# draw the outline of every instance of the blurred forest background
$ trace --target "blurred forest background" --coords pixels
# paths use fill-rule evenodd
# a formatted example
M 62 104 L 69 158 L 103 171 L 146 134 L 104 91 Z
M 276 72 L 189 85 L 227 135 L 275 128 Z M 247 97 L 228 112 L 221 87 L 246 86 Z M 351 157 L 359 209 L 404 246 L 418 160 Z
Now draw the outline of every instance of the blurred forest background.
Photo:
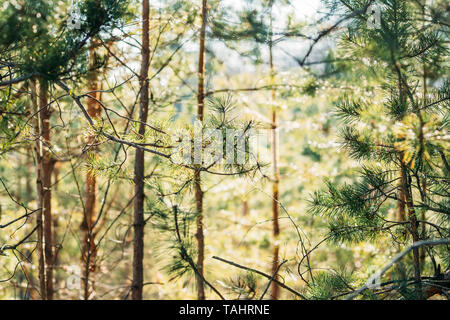
M 0 299 L 447 299 L 450 286 L 450 187 L 449 85 L 448 76 L 449 3 L 444 0 L 191 0 L 60 0 L 0 0 Z M 205 157 L 200 161 L 176 161 L 177 150 L 190 151 L 199 148 L 205 153 L 217 144 L 227 158 L 242 154 L 245 161 L 229 163 Z M 264 152 L 257 157 L 248 145 L 254 131 L 266 137 Z M 221 132 L 238 131 L 226 148 L 206 132 L 212 128 Z

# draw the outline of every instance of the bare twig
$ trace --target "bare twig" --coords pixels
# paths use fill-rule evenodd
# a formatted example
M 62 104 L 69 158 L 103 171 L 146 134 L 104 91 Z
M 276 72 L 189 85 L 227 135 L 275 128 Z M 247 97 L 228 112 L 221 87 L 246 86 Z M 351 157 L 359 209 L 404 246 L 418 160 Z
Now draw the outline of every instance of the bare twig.
M 243 266 L 233 262 L 216 256 L 213 256 L 212 258 L 223 262 L 231 265 L 238 268 L 253 272 L 258 274 L 268 279 L 272 279 L 272 276 L 258 270 Z M 283 288 L 289 291 L 295 295 L 305 300 L 307 299 L 306 297 L 297 291 L 289 287 L 283 283 L 276 279 L 271 280 L 276 283 L 282 287 Z

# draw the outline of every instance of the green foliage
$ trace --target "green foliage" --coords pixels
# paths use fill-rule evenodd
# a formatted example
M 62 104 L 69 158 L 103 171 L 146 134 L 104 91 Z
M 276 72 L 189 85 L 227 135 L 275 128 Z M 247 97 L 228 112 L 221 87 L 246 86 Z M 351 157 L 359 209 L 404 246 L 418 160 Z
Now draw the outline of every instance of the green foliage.
M 236 295 L 236 299 L 244 299 L 249 300 L 254 299 L 257 293 L 258 280 L 254 273 L 250 272 L 244 274 L 240 274 L 236 279 L 231 279 L 228 288 L 230 291 Z
M 349 289 L 352 278 L 350 274 L 343 272 L 342 273 L 334 272 L 321 271 L 316 273 L 314 283 L 310 285 L 307 292 L 310 298 L 316 300 L 328 300 L 336 297 L 343 293 L 346 293 Z
M 66 19 L 62 19 L 57 12 L 57 6 L 50 6 L 48 1 L 39 0 L 35 1 L 28 0 L 16 5 L 10 4 L 1 14 L 2 26 L 2 35 L 0 39 L 0 50 L 7 59 L 14 57 L 13 67 L 17 70 L 17 74 L 29 77 L 38 76 L 50 80 L 55 80 L 63 76 L 75 75 L 86 72 L 87 56 L 85 48 L 88 41 L 102 32 L 106 32 L 119 24 L 127 9 L 127 1 L 107 0 L 98 1 L 94 0 L 81 1 L 79 7 L 82 17 L 80 17 L 80 27 L 69 30 L 65 27 Z M 61 28 L 54 28 L 57 24 Z M 69 10 L 67 10 L 67 18 L 69 15 Z
M 139 76 L 141 61 L 141 1 L 95 0 L 73 1 L 80 13 L 79 28 L 71 28 L 68 24 L 72 1 L 0 0 L 0 172 L 0 248 L 1 298 L 25 298 L 37 283 L 36 214 L 39 205 L 36 155 L 42 151 L 53 170 L 50 181 L 54 247 L 57 258 L 54 266 L 56 298 L 79 299 L 79 292 L 66 288 L 67 266 L 79 265 L 85 230 L 80 230 L 87 211 L 87 198 L 94 197 L 94 242 L 98 268 L 90 274 L 90 281 L 96 283 L 94 299 L 129 297 L 133 244 L 133 214 L 136 149 L 144 149 L 145 298 L 194 299 L 193 280 L 197 272 L 195 177 L 201 175 L 205 245 L 205 278 L 228 299 L 259 299 L 269 279 L 211 258 L 212 254 L 270 275 L 274 245 L 278 243 L 280 256 L 290 261 L 279 269 L 280 281 L 311 299 L 344 299 L 415 239 L 450 238 L 449 129 L 448 29 L 445 1 L 428 1 L 424 10 L 417 1 L 381 0 L 382 16 L 381 28 L 367 28 L 367 13 L 352 14 L 365 8 L 367 0 L 326 0 L 330 13 L 322 15 L 319 21 L 301 21 L 297 2 L 282 0 L 231 2 L 209 0 L 206 47 L 205 110 L 203 122 L 196 119 L 198 73 L 198 30 L 201 12 L 198 2 L 175 0 L 150 2 L 149 112 L 144 135 L 138 131 L 142 80 Z M 413 255 L 407 255 L 382 276 L 382 288 L 363 291 L 358 299 L 418 299 Z M 423 283 L 442 274 L 450 263 L 448 246 L 428 246 L 419 261 Z M 279 238 L 273 238 L 273 154 L 271 148 L 273 110 L 277 114 L 279 141 Z M 262 156 L 250 148 L 251 136 L 258 130 L 267 135 Z M 32 94 L 42 80 L 47 83 L 48 107 Z M 42 115 L 49 115 L 50 141 L 35 133 L 43 129 Z M 101 101 L 92 124 L 85 114 L 93 111 L 89 95 Z M 235 158 L 244 154 L 244 163 L 224 163 L 225 158 Z M 193 163 L 196 146 L 202 153 L 202 163 Z M 226 134 L 233 129 L 237 133 L 226 148 Z M 343 18 L 338 27 L 329 30 L 330 22 Z M 291 292 L 281 289 L 281 298 L 291 298 Z M 405 207 L 405 216 L 399 218 L 402 203 Z M 95 192 L 86 182 L 94 179 Z M 310 49 L 310 56 L 302 63 L 303 55 Z M 324 38 L 331 40 L 322 48 Z
M 398 240 L 400 235 L 410 233 L 413 238 L 445 238 L 449 228 L 448 221 L 438 225 L 438 232 L 432 228 L 420 235 L 415 231 L 388 214 L 397 203 L 403 202 L 409 215 L 407 224 L 421 225 L 422 230 L 427 230 L 426 221 L 417 221 L 425 217 L 442 219 L 442 215 L 448 216 L 448 194 L 437 192 L 448 187 L 448 174 L 445 168 L 448 154 L 443 153 L 448 128 L 445 124 L 448 113 L 448 93 L 439 94 L 448 90 L 431 82 L 426 72 L 431 61 L 434 69 L 438 64 L 443 69 L 432 75 L 433 79 L 439 78 L 446 88 L 448 65 L 436 61 L 449 53 L 444 44 L 446 36 L 443 28 L 436 24 L 425 24 L 415 9 L 415 5 L 404 1 L 388 0 L 377 3 L 382 10 L 381 27 L 368 29 L 364 16 L 358 16 L 350 21 L 347 34 L 342 35 L 340 47 L 346 58 L 361 59 L 364 63 L 356 69 L 371 69 L 379 86 L 373 99 L 345 96 L 337 101 L 335 114 L 345 125 L 341 131 L 342 145 L 349 156 L 360 163 L 359 177 L 350 183 L 336 184 L 326 180 L 326 190 L 314 193 L 310 202 L 310 213 L 326 217 L 329 229 L 329 241 L 359 243 L 364 241 L 373 242 L 378 238 L 386 236 L 394 241 Z M 398 289 L 405 298 L 418 297 L 417 289 L 411 288 L 411 283 L 406 282 Z M 340 9 L 361 8 L 363 4 L 356 1 L 351 1 Z M 328 3 L 338 6 L 336 1 Z M 429 105 L 435 107 L 432 112 Z

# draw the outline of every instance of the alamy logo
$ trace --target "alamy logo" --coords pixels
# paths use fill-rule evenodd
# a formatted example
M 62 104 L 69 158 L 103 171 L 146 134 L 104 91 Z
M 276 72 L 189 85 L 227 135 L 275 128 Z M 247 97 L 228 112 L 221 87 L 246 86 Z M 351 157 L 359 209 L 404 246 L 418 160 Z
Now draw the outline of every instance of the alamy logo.
M 366 284 L 365 284 L 368 289 L 376 289 L 380 288 L 381 282 L 381 273 L 376 267 L 372 267 L 367 271 L 371 274 L 369 278 L 367 279 Z
M 200 165 L 204 167 L 209 167 L 216 164 L 222 164 L 229 165 L 233 164 L 242 165 L 255 165 L 261 162 L 269 162 L 270 156 L 269 150 L 270 146 L 270 130 L 242 129 L 226 129 L 204 128 L 200 122 L 195 122 L 193 130 L 183 131 L 173 137 L 176 148 L 173 150 L 171 159 L 174 163 L 186 165 Z
M 69 275 L 66 280 L 66 288 L 69 290 L 81 290 L 81 268 L 78 266 L 72 265 L 74 266 L 68 266 L 67 268 L 67 272 Z
M 367 9 L 366 14 L 368 15 L 367 22 L 367 27 L 370 29 L 380 29 L 381 27 L 381 8 L 380 6 L 375 4 L 371 4 Z
M 70 10 L 69 13 L 69 17 L 67 21 L 67 27 L 70 29 L 80 29 L 81 27 L 81 13 L 79 8 L 75 5 L 73 5 Z

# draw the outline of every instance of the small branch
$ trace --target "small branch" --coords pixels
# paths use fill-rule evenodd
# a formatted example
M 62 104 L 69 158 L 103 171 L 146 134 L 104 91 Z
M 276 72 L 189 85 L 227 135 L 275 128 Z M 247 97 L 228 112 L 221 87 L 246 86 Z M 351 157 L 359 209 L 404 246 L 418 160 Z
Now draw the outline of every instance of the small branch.
M 436 239 L 434 240 L 424 240 L 415 242 L 403 251 L 395 256 L 392 260 L 381 269 L 376 275 L 380 277 L 397 262 L 401 259 L 412 250 L 422 246 L 431 246 L 443 244 L 450 244 L 450 239 Z M 346 300 L 351 300 L 369 287 L 366 283 L 365 285 L 361 287 L 352 293 Z
M 7 81 L 4 81 L 0 82 L 0 87 L 5 86 L 11 85 L 17 83 L 27 80 L 33 77 L 35 75 L 33 74 L 30 74 L 26 75 L 14 78 Z
M 6 245 L 0 248 L 0 253 L 1 255 L 3 251 L 8 250 L 14 250 L 19 246 L 24 243 L 27 239 L 31 237 L 32 234 L 36 231 L 38 226 L 35 226 L 32 231 L 21 240 L 19 242 L 14 245 Z
M 283 262 L 278 265 L 275 271 L 269 281 L 262 295 L 261 294 L 260 300 L 262 300 L 265 295 L 271 284 L 275 278 L 278 272 L 282 265 L 288 262 L 288 260 L 284 260 Z
M 2 225 L 0 225 L 0 229 L 6 228 L 8 226 L 24 218 L 26 218 L 30 216 L 35 212 L 39 210 L 41 208 L 34 210 L 25 214 Z
M 254 269 L 244 266 L 238 264 L 216 256 L 213 256 L 212 258 L 223 262 L 231 265 L 238 268 L 253 272 L 258 274 L 268 279 L 272 279 L 272 276 L 255 269 Z M 283 288 L 289 291 L 295 295 L 305 300 L 308 300 L 305 296 L 281 282 L 276 279 L 271 280 L 276 283 L 282 287 Z
M 152 153 L 160 156 L 166 158 L 170 158 L 170 155 L 154 150 L 144 147 L 138 144 L 121 139 L 107 133 L 102 130 L 99 132 L 108 139 L 121 144 L 126 145 Z M 76 96 L 63 82 L 57 80 L 57 84 L 64 90 L 69 93 L 69 94 L 75 101 L 78 106 L 87 120 L 90 126 L 96 131 L 99 130 L 95 127 L 94 120 L 90 116 L 80 100 L 80 96 Z

